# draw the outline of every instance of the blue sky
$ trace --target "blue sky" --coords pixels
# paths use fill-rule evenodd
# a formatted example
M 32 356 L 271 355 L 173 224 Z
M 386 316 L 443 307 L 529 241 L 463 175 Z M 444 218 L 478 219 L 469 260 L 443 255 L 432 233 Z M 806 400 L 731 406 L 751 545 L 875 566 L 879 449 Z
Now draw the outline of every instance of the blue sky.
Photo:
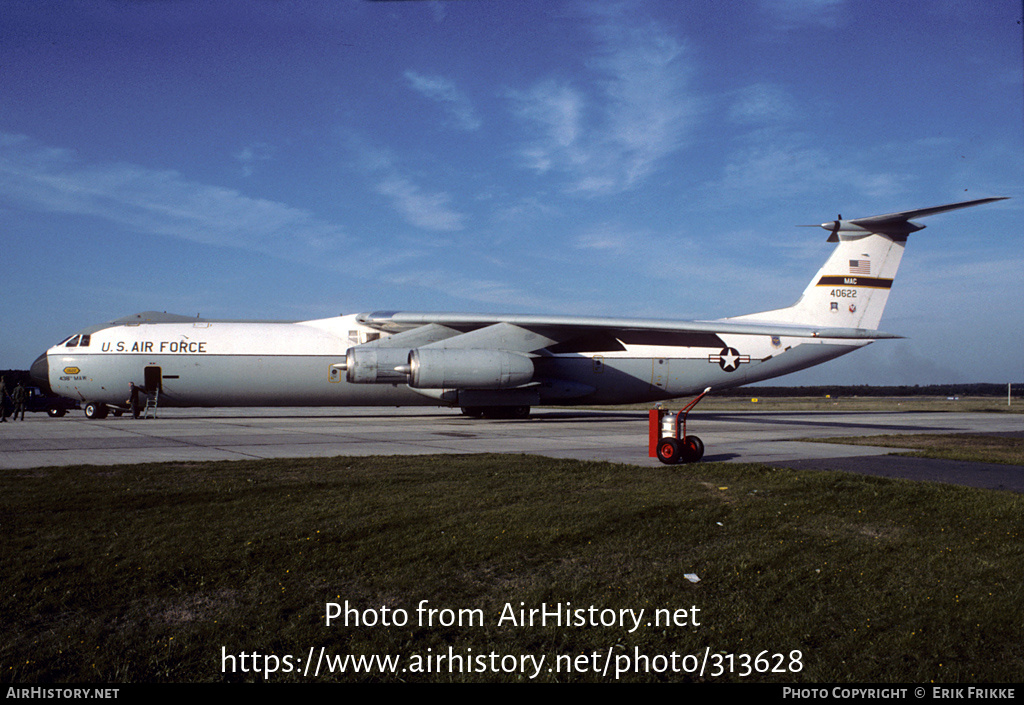
M 468 0 L 444 2 L 365 2 L 6 0 L 0 2 L 0 236 L 2 247 L 0 368 L 26 368 L 42 350 L 80 327 L 147 309 L 224 318 L 303 319 L 379 309 L 516 312 L 708 319 L 779 307 L 793 303 L 829 252 L 825 231 L 793 226 L 990 196 L 1011 196 L 1012 200 L 926 219 L 928 230 L 912 236 L 881 327 L 908 339 L 882 343 L 777 383 L 909 384 L 1024 381 L 1024 241 L 1024 131 L 1021 5 L 1015 0 L 820 0 L 591 2 Z

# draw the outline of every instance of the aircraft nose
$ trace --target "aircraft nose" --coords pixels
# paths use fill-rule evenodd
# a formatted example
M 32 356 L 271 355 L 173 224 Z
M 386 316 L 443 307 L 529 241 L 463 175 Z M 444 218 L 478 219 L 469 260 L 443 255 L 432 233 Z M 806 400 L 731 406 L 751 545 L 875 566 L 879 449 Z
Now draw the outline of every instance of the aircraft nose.
M 42 391 L 48 395 L 52 395 L 52 390 L 49 381 L 49 372 L 48 357 L 46 353 L 42 353 L 32 364 L 30 370 L 30 376 L 35 383 L 39 386 Z

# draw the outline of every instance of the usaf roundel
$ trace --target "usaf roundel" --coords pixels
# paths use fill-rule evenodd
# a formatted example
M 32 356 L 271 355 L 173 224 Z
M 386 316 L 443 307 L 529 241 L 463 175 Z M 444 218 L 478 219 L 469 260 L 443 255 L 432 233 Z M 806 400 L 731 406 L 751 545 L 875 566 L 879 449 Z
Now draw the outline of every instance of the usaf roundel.
M 750 359 L 749 355 L 741 355 L 735 348 L 729 347 L 725 347 L 717 354 L 709 355 L 708 362 L 717 362 L 723 371 L 730 372 L 737 370 L 741 363 L 749 363 Z

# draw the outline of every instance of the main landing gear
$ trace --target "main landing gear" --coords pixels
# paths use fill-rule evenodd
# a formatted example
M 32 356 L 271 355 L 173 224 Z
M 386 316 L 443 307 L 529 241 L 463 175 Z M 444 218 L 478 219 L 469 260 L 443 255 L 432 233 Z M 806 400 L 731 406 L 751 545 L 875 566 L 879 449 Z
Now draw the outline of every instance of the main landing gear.
M 686 433 L 686 418 L 688 414 L 704 396 L 710 392 L 710 386 L 675 414 L 661 409 L 653 409 L 649 411 L 649 457 L 656 457 L 664 464 L 690 463 L 699 461 L 704 455 L 704 445 L 700 438 Z
M 461 412 L 468 417 L 477 419 L 481 418 L 494 419 L 525 419 L 529 417 L 530 413 L 530 406 L 521 405 L 519 406 L 484 406 L 462 407 Z

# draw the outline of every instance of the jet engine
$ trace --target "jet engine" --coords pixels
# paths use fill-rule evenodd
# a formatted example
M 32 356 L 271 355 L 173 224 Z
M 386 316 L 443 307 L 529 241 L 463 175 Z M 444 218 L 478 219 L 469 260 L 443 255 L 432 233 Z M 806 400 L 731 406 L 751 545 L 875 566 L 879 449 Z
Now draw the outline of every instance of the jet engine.
M 408 374 L 408 383 L 411 387 L 425 389 L 457 388 L 462 389 L 509 389 L 528 383 L 534 376 L 534 365 L 531 358 L 522 354 L 502 350 L 467 349 L 419 348 L 408 352 L 408 364 L 397 369 Z
M 403 348 L 381 348 L 373 347 L 367 348 L 359 347 L 347 349 L 345 366 L 347 382 L 352 383 L 368 384 L 381 383 L 407 383 L 407 374 L 395 370 L 395 368 L 407 364 L 410 350 Z

